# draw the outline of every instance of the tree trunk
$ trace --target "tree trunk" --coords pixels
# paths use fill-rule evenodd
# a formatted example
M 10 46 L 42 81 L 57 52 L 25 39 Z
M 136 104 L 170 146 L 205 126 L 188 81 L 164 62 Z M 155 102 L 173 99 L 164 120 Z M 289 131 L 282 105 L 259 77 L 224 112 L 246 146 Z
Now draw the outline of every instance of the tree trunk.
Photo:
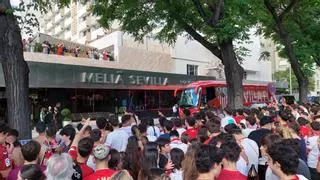
M 2 65 L 5 80 L 7 101 L 8 121 L 10 127 L 16 129 L 20 134 L 20 138 L 31 138 L 30 119 L 29 96 L 29 71 L 28 66 L 24 59 L 23 54 L 23 48 L 21 36 L 19 27 L 15 18 L 12 14 L 7 14 L 3 9 L 11 9 L 10 0 L 3 0 L 1 5 L 2 5 L 2 12 L 0 9 L 0 61 Z
M 228 106 L 233 109 L 243 108 L 244 99 L 243 88 L 242 84 L 244 71 L 244 70 L 237 61 L 233 46 L 233 44 L 232 40 L 227 40 L 229 41 L 224 41 L 219 44 L 221 49 L 222 61 L 223 61 L 226 80 L 228 88 Z

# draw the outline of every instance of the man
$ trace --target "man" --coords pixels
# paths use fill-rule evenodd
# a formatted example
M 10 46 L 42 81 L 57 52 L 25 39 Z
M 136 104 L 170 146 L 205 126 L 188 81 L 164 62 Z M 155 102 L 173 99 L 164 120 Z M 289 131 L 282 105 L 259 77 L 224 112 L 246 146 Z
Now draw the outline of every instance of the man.
M 6 147 L 5 144 L 6 139 L 8 135 L 8 133 L 10 129 L 8 125 L 2 122 L 0 122 L 0 176 L 2 176 L 2 178 L 6 178 L 8 175 L 8 174 L 11 169 L 11 162 L 8 155 L 9 155 Z
M 171 133 L 173 126 L 174 128 L 174 123 L 172 121 L 168 120 L 167 119 L 164 123 L 164 134 L 161 135 L 157 138 L 160 139 L 165 139 L 170 140 L 170 131 Z
M 26 144 L 21 147 L 21 151 L 23 156 L 25 160 L 23 165 L 27 165 L 32 164 L 38 165 L 38 161 L 40 157 L 39 158 L 41 146 L 37 141 L 33 140 L 31 140 Z M 17 180 L 19 171 L 20 171 L 21 166 L 19 166 L 11 170 L 7 178 L 7 180 Z M 39 166 L 42 170 L 43 172 L 45 169 L 45 167 L 40 167 L 40 164 Z
M 226 142 L 222 144 L 221 145 L 221 149 L 224 154 L 222 161 L 223 167 L 220 174 L 217 179 L 220 180 L 227 180 L 234 179 L 241 180 L 245 180 L 248 178 L 247 177 L 240 173 L 237 169 L 236 163 L 240 157 L 241 149 L 239 145 L 235 142 Z
M 181 119 L 177 118 L 172 118 L 174 119 L 170 119 L 174 122 L 175 129 L 175 131 L 176 129 L 179 134 L 179 138 L 186 130 L 186 129 L 182 127 L 182 123 Z
M 267 116 L 263 116 L 260 120 L 260 129 L 253 131 L 249 134 L 248 138 L 251 139 L 256 142 L 259 147 L 259 150 L 260 150 L 261 145 L 260 143 L 261 141 L 264 137 L 272 132 L 273 124 L 271 117 Z M 259 162 L 258 169 L 259 177 L 261 177 L 261 178 L 265 177 L 265 173 L 267 169 L 266 160 L 261 156 L 261 152 L 259 151 Z
M 225 115 L 226 116 L 221 119 L 221 126 L 223 129 L 226 125 L 234 123 L 233 124 L 237 123 L 236 122 L 235 120 L 232 116 L 233 112 L 232 109 L 231 109 L 228 107 L 227 107 L 224 109 Z
M 320 135 L 320 122 L 314 121 L 311 123 L 312 135 L 313 136 L 308 137 L 307 140 L 307 149 L 309 150 L 308 157 L 308 164 L 310 171 L 312 179 L 319 179 L 320 177 L 320 172 L 316 172 L 317 164 L 319 161 L 319 156 L 320 152 L 318 146 L 318 139 L 320 138 L 319 133 Z
M 185 126 L 186 124 L 187 130 L 182 134 L 187 134 L 189 137 L 189 141 L 196 138 L 198 134 L 198 130 L 195 127 L 195 119 L 191 118 L 192 117 L 187 117 L 185 121 Z
M 170 136 L 170 147 L 171 149 L 176 148 L 181 149 L 185 154 L 188 148 L 188 145 L 182 142 L 180 138 L 179 139 L 179 134 L 176 130 L 172 130 L 174 131 L 171 131 Z
M 299 160 L 298 154 L 294 151 L 292 147 L 290 147 L 285 144 L 281 142 L 277 143 L 275 143 L 271 146 L 272 147 L 267 149 L 267 152 L 269 156 L 268 160 L 268 164 L 274 174 L 280 178 L 278 179 L 285 180 L 306 180 L 308 179 L 301 175 L 297 175 L 297 171 Z
M 199 129 L 204 126 L 205 122 L 205 119 L 199 111 L 198 113 L 194 113 L 193 115 L 193 119 L 194 118 L 196 123 L 195 126 L 196 129 Z
M 101 142 L 103 143 L 105 142 L 108 132 L 106 129 L 107 125 L 107 120 L 104 118 L 99 118 L 96 120 L 96 124 L 98 128 L 101 132 L 101 137 L 102 135 Z
M 38 122 L 36 125 L 36 131 L 39 135 L 33 140 L 36 140 L 41 145 L 47 140 L 45 130 L 46 132 L 46 126 L 44 122 Z
M 110 153 L 109 155 L 110 150 L 107 146 L 103 145 L 98 145 L 93 149 L 93 153 L 94 159 L 96 166 L 96 171 L 92 174 L 83 179 L 86 180 L 98 180 L 107 179 L 111 177 L 116 171 L 112 170 L 108 168 L 108 162 L 110 159 Z
M 129 136 L 127 132 L 119 128 L 119 121 L 117 117 L 115 116 L 111 116 L 109 119 L 109 121 L 113 128 L 113 131 L 109 133 L 106 140 L 105 145 L 111 148 L 113 148 L 120 152 L 124 152 L 126 148 L 128 141 Z M 127 117 L 126 116 L 125 121 L 127 121 Z
M 248 137 L 251 132 L 257 129 L 256 118 L 254 116 L 250 115 L 251 116 L 247 116 L 246 119 L 246 128 L 242 130 L 243 135 L 246 137 Z
M 219 149 L 212 145 L 201 145 L 199 149 L 195 154 L 195 158 L 196 166 L 198 173 L 199 174 L 197 179 L 201 180 L 202 179 L 206 179 L 213 180 L 220 174 L 221 168 L 221 164 L 223 155 L 220 149 Z
M 209 133 L 209 137 L 206 141 L 205 140 L 203 144 L 213 144 L 212 141 L 213 138 L 220 134 L 221 130 L 220 132 L 220 125 L 221 127 L 220 120 L 217 118 L 213 118 L 206 122 L 205 126 L 207 129 Z
M 160 151 L 159 158 L 159 166 L 160 168 L 164 168 L 168 161 L 170 153 L 171 148 L 170 147 L 170 141 L 166 139 L 158 139 L 156 142 L 158 145 Z
M 132 132 L 131 129 L 133 121 L 133 117 L 131 116 L 134 116 L 130 114 L 126 114 L 122 116 L 121 121 L 122 126 L 121 126 L 120 130 L 126 133 L 127 133 L 127 134 L 129 137 L 132 136 Z

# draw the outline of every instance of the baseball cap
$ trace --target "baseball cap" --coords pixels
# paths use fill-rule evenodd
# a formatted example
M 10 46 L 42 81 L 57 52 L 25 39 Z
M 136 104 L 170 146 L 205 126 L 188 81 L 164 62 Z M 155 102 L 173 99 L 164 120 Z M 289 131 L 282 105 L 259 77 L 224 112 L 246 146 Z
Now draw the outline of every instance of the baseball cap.
M 97 145 L 93 150 L 93 154 L 95 158 L 99 160 L 103 160 L 109 155 L 110 149 L 110 148 L 104 145 Z
M 263 116 L 260 120 L 260 125 L 263 126 L 269 123 L 272 123 L 273 121 L 271 117 L 267 116 Z

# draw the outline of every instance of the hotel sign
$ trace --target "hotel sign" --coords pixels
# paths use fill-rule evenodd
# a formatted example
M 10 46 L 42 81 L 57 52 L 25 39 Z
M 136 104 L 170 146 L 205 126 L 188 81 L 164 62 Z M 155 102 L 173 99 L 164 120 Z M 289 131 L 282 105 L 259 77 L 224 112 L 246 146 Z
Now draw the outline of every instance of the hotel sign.
M 81 82 L 83 83 L 87 83 L 108 84 L 117 84 L 138 85 L 168 85 L 168 77 L 156 76 L 137 75 L 129 74 L 128 75 L 120 73 L 96 73 L 82 72 L 81 75 Z

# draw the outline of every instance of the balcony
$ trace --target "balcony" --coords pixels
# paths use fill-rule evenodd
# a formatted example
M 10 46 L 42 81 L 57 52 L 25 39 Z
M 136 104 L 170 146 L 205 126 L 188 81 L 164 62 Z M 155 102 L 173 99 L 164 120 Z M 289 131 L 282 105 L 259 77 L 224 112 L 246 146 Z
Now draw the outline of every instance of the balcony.
M 64 39 L 71 39 L 72 35 L 71 30 L 67 30 L 66 28 L 65 32 L 64 36 L 65 34 Z
M 87 24 L 87 21 L 81 21 L 79 22 L 78 31 L 82 32 L 87 30 L 89 27 Z
M 59 25 L 55 27 L 55 34 L 60 34 L 63 29 L 63 28 Z
M 72 18 L 71 17 L 67 17 L 64 21 L 64 25 L 65 27 L 70 26 L 71 26 L 72 22 Z
M 60 23 L 61 19 L 61 18 L 60 14 L 56 14 L 55 19 L 55 23 Z
M 89 15 L 89 12 L 87 6 L 80 6 L 78 9 L 77 15 L 79 19 L 80 18 L 81 18 L 87 15 L 88 13 Z

